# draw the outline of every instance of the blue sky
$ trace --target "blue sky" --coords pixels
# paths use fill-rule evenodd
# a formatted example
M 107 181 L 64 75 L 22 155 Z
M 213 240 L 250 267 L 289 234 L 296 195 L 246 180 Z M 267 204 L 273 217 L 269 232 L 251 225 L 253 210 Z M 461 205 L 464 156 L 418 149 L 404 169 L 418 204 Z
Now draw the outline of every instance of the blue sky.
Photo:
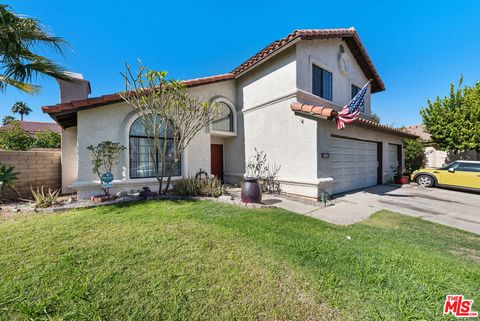
M 427 99 L 448 94 L 450 83 L 457 82 L 462 73 L 465 84 L 471 85 L 480 79 L 480 43 L 478 33 L 478 16 L 480 1 L 357 1 L 217 1 L 136 1 L 116 0 L 44 1 L 9 1 L 15 12 L 38 18 L 52 33 L 65 39 L 71 44 L 67 57 L 58 57 L 48 52 L 44 52 L 72 71 L 82 73 L 91 83 L 93 97 L 122 90 L 121 72 L 126 61 L 133 64 L 140 58 L 149 68 L 165 70 L 176 79 L 196 78 L 230 71 L 272 41 L 283 37 L 294 29 L 355 27 L 387 87 L 385 92 L 374 94 L 372 107 L 384 123 L 399 126 L 422 122 L 418 110 L 426 104 Z M 58 86 L 54 80 L 37 79 L 43 87 L 41 95 L 29 96 L 10 88 L 2 94 L 0 117 L 9 114 L 11 105 L 18 100 L 26 101 L 34 111 L 26 120 L 49 121 L 49 117 L 41 112 L 41 106 L 59 102 Z

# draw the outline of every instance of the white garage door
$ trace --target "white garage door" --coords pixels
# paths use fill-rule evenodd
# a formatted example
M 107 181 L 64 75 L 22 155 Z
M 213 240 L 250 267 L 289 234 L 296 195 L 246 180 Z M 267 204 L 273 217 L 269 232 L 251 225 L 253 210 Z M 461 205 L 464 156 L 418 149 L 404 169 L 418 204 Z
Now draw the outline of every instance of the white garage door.
M 388 156 L 388 167 L 387 169 L 389 173 L 389 178 L 387 179 L 392 180 L 395 175 L 397 171 L 397 168 L 399 164 L 398 159 L 398 145 L 392 144 L 388 144 L 389 151 Z
M 333 185 L 333 193 L 339 193 L 351 190 L 372 186 L 377 184 L 377 143 L 368 142 L 336 138 L 331 138 L 331 162 L 332 176 L 334 180 Z

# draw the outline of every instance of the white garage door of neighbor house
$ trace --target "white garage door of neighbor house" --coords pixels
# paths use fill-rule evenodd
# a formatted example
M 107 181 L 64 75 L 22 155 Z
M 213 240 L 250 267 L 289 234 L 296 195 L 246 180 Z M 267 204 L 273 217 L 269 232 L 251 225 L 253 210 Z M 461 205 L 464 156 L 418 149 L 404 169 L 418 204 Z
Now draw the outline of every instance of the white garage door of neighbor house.
M 333 194 L 375 185 L 377 184 L 377 143 L 337 138 L 331 138 L 331 162 L 332 176 L 334 180 L 333 185 Z

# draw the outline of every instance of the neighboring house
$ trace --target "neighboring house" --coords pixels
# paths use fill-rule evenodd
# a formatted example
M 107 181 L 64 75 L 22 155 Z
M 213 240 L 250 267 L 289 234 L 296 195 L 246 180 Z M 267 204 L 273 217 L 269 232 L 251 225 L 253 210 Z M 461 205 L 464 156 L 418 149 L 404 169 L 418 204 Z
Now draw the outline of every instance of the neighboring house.
M 39 132 L 43 132 L 49 130 L 60 134 L 62 130 L 62 128 L 56 123 L 43 122 L 25 121 L 20 121 L 16 122 L 18 123 L 21 129 L 30 134 L 34 134 Z M 9 125 L 4 125 L 6 126 L 1 126 L 0 128 L 8 128 Z
M 425 153 L 426 161 L 425 168 L 436 168 L 441 167 L 446 164 L 458 159 L 476 160 L 480 160 L 480 155 L 475 151 L 469 151 L 462 153 L 459 155 L 453 155 L 447 151 L 439 150 L 435 143 L 432 142 L 430 134 L 426 131 L 423 125 L 419 124 L 406 127 L 406 131 L 413 134 L 418 136 L 422 140 L 425 147 Z
M 279 179 L 283 191 L 318 199 L 321 192 L 338 193 L 378 184 L 391 180 L 395 169 L 403 163 L 403 138 L 414 138 L 414 135 L 371 121 L 371 103 L 370 94 L 383 91 L 384 85 L 355 30 L 356 29 L 298 30 L 272 43 L 229 73 L 215 76 L 184 81 L 190 92 L 206 100 L 218 102 L 223 110 L 223 117 L 200 132 L 192 141 L 183 155 L 175 178 L 194 174 L 201 169 L 219 176 L 229 183 L 239 183 L 245 172 L 245 165 L 256 148 L 266 152 L 269 162 L 281 165 Z M 145 135 L 138 124 L 135 113 L 116 93 L 94 98 L 86 98 L 90 92 L 89 82 L 76 75 L 79 80 L 76 84 L 67 84 L 60 81 L 61 104 L 42 107 L 44 111 L 63 127 L 62 138 L 62 168 L 63 192 L 77 191 L 81 199 L 101 192 L 98 179 L 92 172 L 86 146 L 106 140 L 119 142 L 127 147 L 115 170 L 114 191 L 138 189 L 144 186 L 156 187 L 156 180 L 152 176 L 151 162 L 145 152 Z M 365 101 L 365 106 L 360 119 L 343 130 L 337 130 L 333 117 L 368 80 L 372 80 Z

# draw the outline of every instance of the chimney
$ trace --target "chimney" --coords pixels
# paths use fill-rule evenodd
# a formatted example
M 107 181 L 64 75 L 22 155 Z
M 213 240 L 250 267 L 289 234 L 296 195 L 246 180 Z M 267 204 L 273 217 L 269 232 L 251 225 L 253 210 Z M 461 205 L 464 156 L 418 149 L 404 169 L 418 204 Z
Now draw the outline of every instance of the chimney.
M 91 92 L 90 81 L 83 79 L 83 75 L 78 73 L 68 72 L 64 73 L 74 79 L 72 81 L 68 81 L 57 79 L 60 89 L 60 103 L 67 103 L 73 101 L 87 99 Z

